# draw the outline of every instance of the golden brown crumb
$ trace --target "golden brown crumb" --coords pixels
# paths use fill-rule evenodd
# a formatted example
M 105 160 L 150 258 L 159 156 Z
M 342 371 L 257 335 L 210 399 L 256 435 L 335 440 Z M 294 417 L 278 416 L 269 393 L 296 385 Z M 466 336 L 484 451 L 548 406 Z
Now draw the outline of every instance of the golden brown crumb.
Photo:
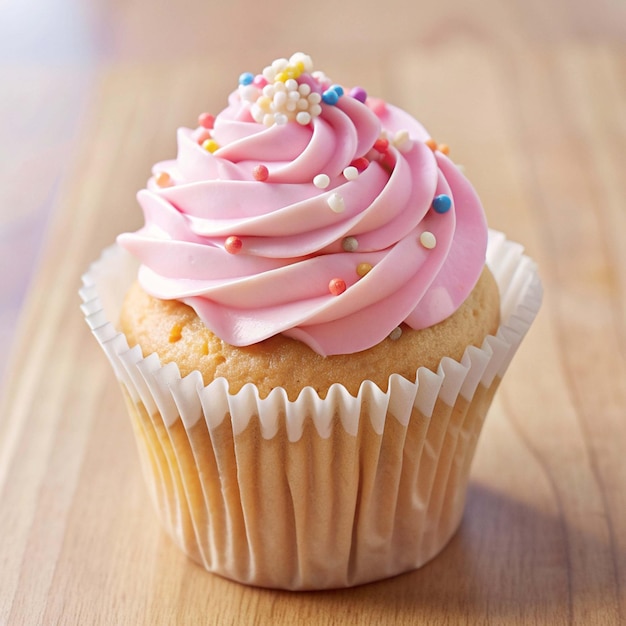
M 443 355 L 459 360 L 468 345 L 480 346 L 487 335 L 495 332 L 499 323 L 499 295 L 497 286 L 489 270 L 485 268 L 474 290 L 455 314 L 435 326 L 417 331 L 403 325 L 401 334 L 396 340 L 389 337 L 370 349 L 350 355 L 320 356 L 302 342 L 279 335 L 248 347 L 234 347 L 224 342 L 207 329 L 191 308 L 178 301 L 162 301 L 147 295 L 136 282 L 128 292 L 122 311 L 120 325 L 131 346 L 139 343 L 145 356 L 156 351 L 162 363 L 176 362 L 183 377 L 195 369 L 201 372 L 205 385 L 221 375 L 228 380 L 231 393 L 237 393 L 245 383 L 251 382 L 257 385 L 261 396 L 265 396 L 276 386 L 284 387 L 290 399 L 294 400 L 304 386 L 313 386 L 323 398 L 333 383 L 341 383 L 353 394 L 357 393 L 362 380 L 370 379 L 385 391 L 390 374 L 396 373 L 413 380 L 417 367 L 424 366 L 435 372 Z

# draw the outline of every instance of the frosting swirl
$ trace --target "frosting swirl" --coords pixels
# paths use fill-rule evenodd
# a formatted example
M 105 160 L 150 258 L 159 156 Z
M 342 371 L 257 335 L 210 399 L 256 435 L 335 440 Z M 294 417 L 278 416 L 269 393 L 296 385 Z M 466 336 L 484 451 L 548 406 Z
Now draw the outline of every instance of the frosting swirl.
M 356 88 L 349 93 L 312 70 L 311 58 L 299 54 L 276 62 L 258 76 L 242 75 L 239 88 L 230 95 L 227 107 L 213 119 L 205 115 L 197 129 L 178 129 L 178 158 L 155 165 L 152 178 L 138 196 L 146 225 L 135 233 L 120 235 L 118 242 L 140 259 L 139 281 L 145 290 L 159 299 L 179 299 L 191 306 L 215 335 L 234 346 L 249 345 L 280 333 L 301 340 L 322 355 L 354 353 L 377 344 L 404 322 L 415 330 L 432 325 L 453 314 L 474 287 L 485 261 L 487 229 L 481 204 L 468 180 L 441 150 L 437 150 L 425 129 L 407 113 Z

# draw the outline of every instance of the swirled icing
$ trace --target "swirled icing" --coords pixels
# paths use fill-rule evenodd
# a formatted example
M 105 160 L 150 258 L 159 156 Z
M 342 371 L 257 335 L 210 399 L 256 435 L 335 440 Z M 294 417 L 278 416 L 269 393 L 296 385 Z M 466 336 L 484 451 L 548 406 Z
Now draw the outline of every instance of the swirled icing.
M 157 298 L 181 300 L 190 306 L 219 338 L 237 347 L 253 344 L 280 333 L 301 340 L 322 355 L 347 354 L 367 349 L 384 339 L 403 322 L 415 329 L 431 326 L 451 315 L 472 291 L 485 262 L 487 227 L 479 199 L 464 175 L 442 151 L 436 149 L 424 128 L 405 111 L 365 95 L 360 87 L 349 93 L 333 84 L 322 74 L 311 72 L 309 57 L 298 55 L 273 67 L 297 67 L 295 82 L 322 96 L 311 99 L 309 119 L 267 114 L 266 86 L 287 80 L 267 71 L 251 80 L 248 76 L 230 96 L 227 107 L 215 117 L 212 128 L 178 129 L 178 158 L 155 165 L 152 178 L 138 196 L 146 225 L 135 233 L 120 235 L 118 242 L 140 259 L 139 281 L 144 289 Z M 450 209 L 439 213 L 433 205 L 439 196 Z M 328 177 L 324 188 L 313 182 L 320 173 Z M 285 111 L 285 103 L 278 101 L 270 111 Z M 262 176 L 254 169 L 262 164 Z

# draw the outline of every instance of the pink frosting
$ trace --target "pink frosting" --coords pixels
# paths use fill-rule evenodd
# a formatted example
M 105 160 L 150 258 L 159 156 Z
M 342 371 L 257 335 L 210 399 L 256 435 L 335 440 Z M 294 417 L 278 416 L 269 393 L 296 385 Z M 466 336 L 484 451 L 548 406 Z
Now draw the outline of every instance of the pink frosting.
M 193 308 L 208 327 L 223 340 L 235 346 L 249 345 L 280 333 L 299 339 L 322 355 L 355 353 L 377 344 L 403 322 L 416 329 L 434 325 L 452 314 L 472 291 L 485 262 L 487 229 L 481 204 L 469 182 L 447 156 L 425 145 L 429 135 L 417 121 L 400 109 L 370 98 L 364 103 L 344 92 L 334 104 L 321 103 L 321 113 L 305 124 L 292 121 L 268 126 L 254 120 L 240 89 L 232 93 L 227 107 L 217 116 L 210 136 L 220 148 L 211 153 L 197 142 L 204 129 L 178 129 L 178 158 L 157 164 L 152 172 L 169 174 L 167 186 L 159 186 L 154 176 L 137 196 L 145 217 L 145 226 L 135 233 L 121 235 L 117 241 L 140 260 L 139 280 L 144 289 L 157 298 L 182 300 Z M 358 157 L 368 157 L 369 163 L 356 178 L 343 171 Z M 442 194 L 448 196 L 452 206 L 445 214 L 433 210 L 433 198 Z M 346 290 L 336 296 L 328 287 L 336 277 L 345 282 Z M 266 180 L 256 180 L 252 171 L 262 163 L 270 173 Z M 227 251 L 226 240 L 233 235 L 241 241 L 241 250 Z M 319 173 L 328 175 L 330 184 L 321 189 L 312 182 Z M 424 247 L 420 238 L 425 231 L 434 235 L 435 247 Z M 358 264 L 370 264 L 371 270 L 361 277 L 357 271 Z M 328 202 L 332 195 L 341 204 L 333 210 Z M 307 82 L 316 88 L 316 80 L 306 73 Z M 317 79 L 320 92 L 329 84 Z M 390 145 L 376 144 L 382 135 Z

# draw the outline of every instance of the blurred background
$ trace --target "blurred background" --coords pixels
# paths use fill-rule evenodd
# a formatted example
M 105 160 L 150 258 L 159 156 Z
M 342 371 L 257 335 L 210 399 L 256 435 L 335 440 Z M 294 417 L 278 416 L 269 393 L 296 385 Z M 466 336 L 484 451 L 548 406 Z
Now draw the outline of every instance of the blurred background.
M 148 175 L 150 163 L 174 154 L 174 126 L 193 123 L 200 109 L 220 110 L 240 71 L 258 71 L 273 59 L 302 49 L 338 82 L 366 85 L 368 90 L 409 109 L 435 135 L 456 146 L 455 160 L 477 166 L 471 177 L 480 192 L 496 202 L 515 192 L 530 166 L 518 160 L 530 149 L 533 128 L 552 142 L 550 116 L 556 108 L 547 106 L 545 118 L 519 120 L 519 91 L 532 89 L 532 72 L 538 72 L 536 90 L 555 85 L 572 94 L 601 68 L 622 78 L 614 87 L 624 97 L 625 60 L 613 61 L 610 51 L 626 44 L 626 13 L 623 0 L 482 0 L 478 3 L 460 0 L 375 2 L 371 0 L 310 3 L 200 0 L 159 1 L 139 0 L 0 0 L 0 357 L 1 381 L 30 282 L 45 245 L 47 229 L 56 206 L 64 200 L 64 181 L 76 175 L 86 149 L 95 158 L 103 146 L 88 144 L 97 127 L 116 117 L 99 106 L 113 88 L 122 91 L 124 98 L 142 99 L 147 86 L 133 77 L 143 76 L 153 93 L 169 101 L 174 122 L 166 128 L 156 128 L 144 141 L 155 141 L 154 150 L 138 152 L 135 189 L 140 187 Z M 497 131 L 504 126 L 514 141 L 517 123 L 527 124 L 520 130 L 517 162 L 487 151 L 499 149 Z M 517 168 L 517 184 L 499 191 L 486 170 L 497 162 L 503 167 Z M 128 205 L 130 228 L 140 219 L 132 196 L 115 197 L 116 171 L 112 171 L 99 190 Z M 197 99 L 181 100 L 178 81 L 197 81 Z M 525 111 L 541 115 L 542 94 L 538 92 Z M 178 78 L 171 68 L 187 64 L 194 72 Z M 486 206 L 492 225 L 499 226 L 499 216 L 493 204 Z M 120 167 L 128 168 L 130 160 L 120 153 Z M 592 132 L 580 126 L 575 132 Z

